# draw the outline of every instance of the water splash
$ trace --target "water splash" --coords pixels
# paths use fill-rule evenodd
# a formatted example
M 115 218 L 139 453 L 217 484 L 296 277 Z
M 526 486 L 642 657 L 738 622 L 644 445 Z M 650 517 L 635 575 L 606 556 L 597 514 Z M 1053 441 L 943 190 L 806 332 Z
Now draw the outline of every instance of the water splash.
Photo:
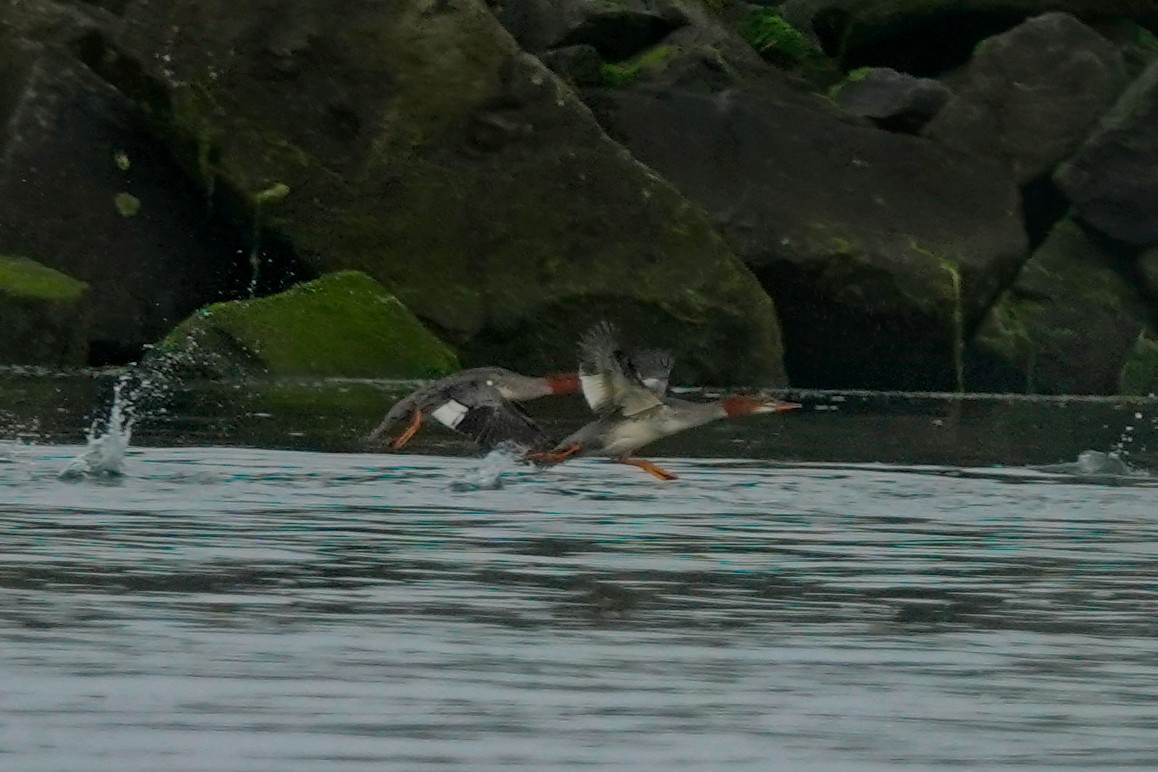
M 505 479 L 516 474 L 523 473 L 526 469 L 524 458 L 527 449 L 514 443 L 506 442 L 498 445 L 481 459 L 478 467 L 471 471 L 462 479 L 452 481 L 449 486 L 453 492 L 466 492 L 482 490 L 499 490 L 505 486 Z
M 124 475 L 124 461 L 131 439 L 134 412 L 128 398 L 128 373 L 120 377 L 114 387 L 114 398 L 107 417 L 103 421 L 95 418 L 87 434 L 87 444 L 83 453 L 72 460 L 59 475 L 63 479 L 77 479 L 87 477 L 118 477 Z
M 171 354 L 157 352 L 150 348 L 140 362 L 132 365 L 118 378 L 113 388 L 113 397 L 106 415 L 95 417 L 86 434 L 87 440 L 85 450 L 70 462 L 60 473 L 61 479 L 78 479 L 90 477 L 110 478 L 123 476 L 125 472 L 125 460 L 131 440 L 134 423 L 143 415 L 165 412 L 163 405 L 170 395 L 177 380 L 174 374 L 178 360 Z

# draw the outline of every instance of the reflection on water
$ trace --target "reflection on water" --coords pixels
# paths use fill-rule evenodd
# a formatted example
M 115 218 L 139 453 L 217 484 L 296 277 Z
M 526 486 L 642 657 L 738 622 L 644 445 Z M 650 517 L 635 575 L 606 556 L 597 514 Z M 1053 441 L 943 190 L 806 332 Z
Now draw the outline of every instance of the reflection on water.
M 0 672 L 3 676 L 2 768 L 17 770 L 340 770 L 621 768 L 770 769 L 1155 767 L 1158 730 L 1158 481 L 1146 475 L 1066 468 L 778 462 L 748 458 L 677 458 L 664 461 L 681 479 L 663 484 L 632 468 L 587 459 L 538 472 L 510 459 L 290 452 L 240 448 L 130 449 L 123 478 L 63 480 L 57 476 L 80 446 L 0 445 L 0 520 L 6 540 L 0 568 Z M 749 447 L 778 440 L 723 433 L 714 441 Z

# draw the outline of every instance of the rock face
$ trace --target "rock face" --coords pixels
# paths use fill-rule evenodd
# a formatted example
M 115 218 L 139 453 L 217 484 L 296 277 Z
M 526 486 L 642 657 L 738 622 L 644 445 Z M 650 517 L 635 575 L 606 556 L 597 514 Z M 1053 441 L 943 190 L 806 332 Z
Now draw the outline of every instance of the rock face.
M 1124 65 L 1117 47 L 1070 15 L 1050 13 L 1029 20 L 1010 31 L 988 39 L 979 46 L 954 97 L 925 129 L 925 135 L 963 150 L 999 160 L 1011 169 L 1015 178 L 1021 185 L 1046 173 L 1075 150 L 1127 84 Z
M 188 182 L 163 145 L 148 133 L 131 102 L 63 52 L 9 49 L 0 58 L 0 209 L 0 251 L 26 255 L 88 283 L 92 320 L 88 332 L 94 365 L 132 359 L 141 346 L 161 335 L 198 305 L 223 297 L 229 286 L 240 284 L 237 274 L 241 262 L 210 225 L 205 197 Z
M 784 324 L 789 372 L 795 385 L 815 387 L 914 388 L 954 388 L 961 335 L 1017 270 L 1024 257 L 1026 238 L 1020 223 L 1018 190 L 998 166 L 951 151 L 928 141 L 852 124 L 821 100 L 783 90 L 736 90 L 710 95 L 674 90 L 636 90 L 629 93 L 607 90 L 588 100 L 610 133 L 702 205 L 774 296 Z
M 319 273 L 351 267 L 369 273 L 466 355 L 468 362 L 490 361 L 533 370 L 571 364 L 576 334 L 592 317 L 606 315 L 677 351 L 687 379 L 711 382 L 783 382 L 778 325 L 771 301 L 695 206 L 608 139 L 572 91 L 532 57 L 522 53 L 480 1 L 350 1 L 338 15 L 325 0 L 230 2 L 218 0 L 130 4 L 117 34 L 91 60 L 103 76 L 150 109 L 189 170 L 247 223 L 259 205 L 262 231 L 285 241 Z
M 178 354 L 188 367 L 216 375 L 241 373 L 280 376 L 320 376 L 416 378 L 442 376 L 459 368 L 455 354 L 425 328 L 398 300 L 367 275 L 352 270 L 327 275 L 266 298 L 226 302 L 205 307 L 180 324 L 161 344 L 159 350 Z
M 1094 227 L 1117 239 L 1138 244 L 1158 244 L 1158 130 L 1158 60 L 1155 60 L 1124 93 L 1073 157 L 1059 167 L 1053 179 L 1076 209 L 1077 216 Z
M 1119 388 L 1119 375 L 1148 319 L 1148 309 L 1130 273 L 1128 261 L 1116 256 L 1072 220 L 1062 220 L 1022 270 L 1013 285 L 988 312 L 972 343 L 977 356 L 971 371 L 970 388 L 985 391 L 1022 391 L 1032 393 L 1114 394 Z
M 919 78 L 887 68 L 865 68 L 851 72 L 848 78 L 830 91 L 830 97 L 843 109 L 851 114 L 871 119 L 879 126 L 887 130 L 908 133 L 916 133 L 943 108 L 952 95 L 950 89 L 938 81 L 927 78 Z
M 86 284 L 28 259 L 0 255 L 0 365 L 45 365 L 61 367 L 83 365 L 85 361 L 88 320 L 88 310 L 85 303 Z

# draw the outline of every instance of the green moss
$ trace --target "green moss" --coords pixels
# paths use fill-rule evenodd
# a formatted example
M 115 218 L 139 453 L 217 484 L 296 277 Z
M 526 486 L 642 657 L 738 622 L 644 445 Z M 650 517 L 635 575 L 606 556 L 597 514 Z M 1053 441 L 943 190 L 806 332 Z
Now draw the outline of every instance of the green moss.
M 280 201 L 287 197 L 291 191 L 288 185 L 278 182 L 254 195 L 254 203 L 257 208 L 266 203 Z
M 1158 55 L 1158 37 L 1154 33 L 1138 24 L 1135 45 L 1145 51 Z
M 1119 393 L 1126 395 L 1153 395 L 1158 393 L 1158 338 L 1144 330 L 1139 335 L 1123 367 L 1120 378 Z
M 139 212 L 141 205 L 140 199 L 128 193 L 120 192 L 114 198 L 114 205 L 118 212 L 122 217 L 129 218 L 134 216 Z
M 666 44 L 659 44 L 648 49 L 625 61 L 614 63 L 604 63 L 601 67 L 601 74 L 604 85 L 614 87 L 620 87 L 628 85 L 636 80 L 641 74 L 650 69 L 657 69 L 674 55 L 676 50 L 673 46 Z
M 835 63 L 831 60 L 803 33 L 782 17 L 777 9 L 772 7 L 754 8 L 741 18 L 736 31 L 761 57 L 775 66 L 795 72 L 823 90 L 840 79 L 840 73 Z
M 67 303 L 78 301 L 87 288 L 87 284 L 27 258 L 13 257 L 0 255 L 0 293 L 20 298 L 53 301 Z
M 229 341 L 273 375 L 373 377 L 424 377 L 442 375 L 459 368 L 455 354 L 424 327 L 401 303 L 367 275 L 356 271 L 343 271 L 298 286 L 272 297 L 215 304 L 202 309 L 177 327 L 161 344 L 161 349 L 184 349 L 188 341 Z
M 739 25 L 739 32 L 746 42 L 763 57 L 772 61 L 787 65 L 797 64 L 819 53 L 807 37 L 782 17 L 777 9 L 770 7 L 755 8 L 744 16 Z

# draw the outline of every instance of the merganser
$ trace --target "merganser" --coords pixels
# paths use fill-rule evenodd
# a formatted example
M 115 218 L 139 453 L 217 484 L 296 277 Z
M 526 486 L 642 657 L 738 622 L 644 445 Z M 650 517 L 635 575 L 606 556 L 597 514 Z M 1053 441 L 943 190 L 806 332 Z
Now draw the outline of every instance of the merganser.
M 502 441 L 512 441 L 530 448 L 542 447 L 546 444 L 542 432 L 517 403 L 546 396 L 569 394 L 579 389 L 579 380 L 575 373 L 557 373 L 540 377 L 523 375 L 500 367 L 482 367 L 462 371 L 424 386 L 396 403 L 369 436 L 371 442 L 390 435 L 405 424 L 404 429 L 395 437 L 388 440 L 389 446 L 396 450 L 404 446 L 418 430 L 426 415 L 444 426 L 467 436 L 486 449 Z
M 589 405 L 598 417 L 561 441 L 549 451 L 527 453 L 528 459 L 547 466 L 573 456 L 594 455 L 613 457 L 620 462 L 636 466 L 663 480 L 677 479 L 675 475 L 646 460 L 633 457 L 634 452 L 656 440 L 724 418 L 736 418 L 753 414 L 782 412 L 800 408 L 800 404 L 733 394 L 712 402 L 698 403 L 667 396 L 648 387 L 629 357 L 624 354 L 618 342 L 618 333 L 614 325 L 604 322 L 592 328 L 580 342 L 581 357 L 579 379 L 582 391 Z

